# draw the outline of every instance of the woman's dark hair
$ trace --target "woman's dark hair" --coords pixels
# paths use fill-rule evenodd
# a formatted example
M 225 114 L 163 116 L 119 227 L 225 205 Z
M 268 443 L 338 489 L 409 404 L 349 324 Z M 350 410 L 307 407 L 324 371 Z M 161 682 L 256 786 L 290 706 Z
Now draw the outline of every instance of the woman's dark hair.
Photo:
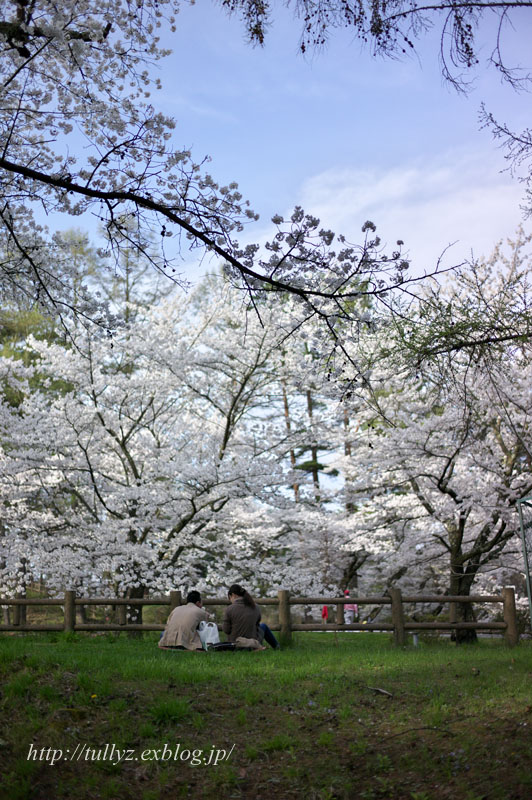
M 228 591 L 228 595 L 233 594 L 243 598 L 244 604 L 252 608 L 255 608 L 255 603 L 251 595 L 247 591 L 237 584 L 233 584 Z

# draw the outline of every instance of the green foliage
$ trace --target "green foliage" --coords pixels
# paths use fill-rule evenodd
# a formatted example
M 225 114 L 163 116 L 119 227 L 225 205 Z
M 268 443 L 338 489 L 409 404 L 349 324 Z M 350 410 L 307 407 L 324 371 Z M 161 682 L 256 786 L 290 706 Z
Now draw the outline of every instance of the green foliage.
M 28 366 L 37 360 L 36 355 L 26 348 L 27 339 L 31 335 L 37 339 L 51 341 L 55 339 L 54 326 L 53 321 L 34 308 L 30 309 L 19 309 L 10 308 L 0 311 L 0 356 L 6 358 L 13 358 Z M 24 396 L 22 390 L 4 380 L 0 388 L 0 394 L 7 403 L 15 408 L 19 406 Z M 43 380 L 41 375 L 30 380 L 29 385 L 30 390 L 39 386 Z M 59 388 L 58 384 L 52 388 Z
M 383 345 L 389 356 L 396 348 L 416 363 L 451 358 L 458 352 L 464 352 L 477 360 L 490 358 L 511 346 L 530 342 L 532 323 L 529 283 L 532 236 L 526 235 L 520 227 L 514 240 L 507 240 L 507 252 L 499 243 L 488 259 L 475 262 L 453 272 L 452 280 L 426 285 L 416 305 L 409 308 L 408 314 L 394 316 L 390 324 L 390 336 Z
M 38 339 L 50 339 L 53 335 L 53 321 L 35 308 L 29 309 L 3 309 L 0 313 L 0 330 L 1 356 L 8 357 L 19 355 L 28 363 L 26 354 L 21 352 L 25 342 L 31 334 Z
M 294 468 L 300 470 L 310 473 L 317 471 L 321 472 L 326 471 L 328 475 L 333 476 L 339 475 L 339 471 L 335 468 L 331 468 L 327 465 L 318 461 L 310 460 L 310 459 L 294 465 Z

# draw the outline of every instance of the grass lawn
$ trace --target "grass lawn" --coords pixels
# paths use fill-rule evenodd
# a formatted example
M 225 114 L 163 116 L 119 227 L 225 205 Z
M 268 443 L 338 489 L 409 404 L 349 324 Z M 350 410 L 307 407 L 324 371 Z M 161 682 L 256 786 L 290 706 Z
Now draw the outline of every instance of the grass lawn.
M 90 800 L 94 798 L 149 800 L 172 798 L 320 799 L 347 798 L 398 800 L 530 800 L 532 796 L 532 643 L 524 642 L 511 651 L 498 638 L 460 649 L 447 641 L 422 640 L 419 647 L 393 648 L 389 636 L 377 634 L 297 634 L 293 646 L 279 651 L 198 654 L 157 650 L 155 635 L 135 640 L 111 635 L 20 634 L 0 636 L 1 709 L 0 762 L 2 800 Z

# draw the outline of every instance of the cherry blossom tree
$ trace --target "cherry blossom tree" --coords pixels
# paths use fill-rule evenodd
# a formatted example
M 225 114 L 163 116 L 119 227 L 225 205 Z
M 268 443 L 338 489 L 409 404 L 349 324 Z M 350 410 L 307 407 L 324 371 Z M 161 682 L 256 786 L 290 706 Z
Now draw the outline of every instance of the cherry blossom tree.
M 419 584 L 445 585 L 449 594 L 468 594 L 479 576 L 500 566 L 505 553 L 517 550 L 515 501 L 531 493 L 532 353 L 526 337 L 506 338 L 505 344 L 475 350 L 472 358 L 464 350 L 442 362 L 434 359 L 412 367 L 408 360 L 399 362 L 397 349 L 392 358 L 374 362 L 373 372 L 356 397 L 366 401 L 366 410 L 358 415 L 361 423 L 354 450 L 357 456 L 344 466 L 351 490 L 358 505 L 357 526 L 375 538 L 383 537 L 391 557 L 385 559 L 385 571 L 389 574 L 397 569 L 410 576 Z M 509 296 L 509 287 L 520 287 L 520 301 L 527 296 L 529 268 L 518 239 L 509 261 L 498 248 L 489 263 L 476 265 L 472 273 L 463 274 L 459 282 L 437 290 L 440 305 L 459 319 L 481 319 L 482 313 L 500 311 L 499 325 L 506 325 L 514 310 L 510 306 L 505 320 L 503 299 Z M 462 619 L 467 619 L 469 605 L 459 609 Z M 462 641 L 472 638 L 468 631 L 457 634 Z
M 299 338 L 287 337 L 292 325 L 293 301 L 273 302 L 271 297 L 260 302 L 260 317 L 222 277 L 212 276 L 186 302 L 176 297 L 131 317 L 136 322 L 107 340 L 80 327 L 69 344 L 28 338 L 29 361 L 6 356 L 1 362 L 2 380 L 21 400 L 16 407 L 5 401 L 1 413 L 2 473 L 0 484 L 4 507 L 3 574 L 11 591 L 22 591 L 25 584 L 42 574 L 53 591 L 68 585 L 84 593 L 105 591 L 133 596 L 194 584 L 214 592 L 231 580 L 243 580 L 259 592 L 286 587 L 302 592 L 338 592 L 352 554 L 345 547 L 353 528 L 338 500 L 338 477 L 328 463 L 345 420 L 338 416 L 338 403 L 325 395 L 326 372 L 314 356 L 307 331 Z M 327 455 L 326 463 L 307 465 L 315 450 Z M 283 413 L 290 398 L 290 425 Z
M 197 583 L 212 587 L 211 566 L 216 574 L 218 554 L 231 549 L 231 531 L 225 528 L 225 537 L 213 536 L 213 519 L 224 515 L 238 498 L 253 498 L 267 505 L 276 487 L 286 481 L 278 454 L 284 450 L 285 428 L 263 413 L 273 376 L 268 360 L 277 343 L 274 326 L 261 327 L 255 315 L 242 315 L 241 304 L 228 287 L 196 308 L 196 297 L 176 305 L 170 301 L 107 341 L 80 328 L 69 347 L 30 338 L 27 346 L 39 356 L 38 364 L 26 366 L 21 360 L 2 358 L 2 378 L 24 397 L 18 408 L 2 404 L 2 489 L 5 529 L 10 531 L 4 562 L 6 573 L 12 574 L 12 566 L 20 551 L 46 576 L 50 587 L 69 585 L 139 596 L 147 588 L 160 590 Z M 36 389 L 29 384 L 36 369 L 42 377 Z M 49 391 L 60 380 L 62 391 Z M 221 336 L 221 319 L 227 323 Z
M 354 318 L 337 320 L 335 335 L 345 353 L 323 362 L 318 319 L 293 332 L 297 304 L 292 297 L 262 294 L 256 308 L 225 279 L 215 275 L 185 301 L 181 296 L 130 317 L 136 321 L 107 340 L 80 326 L 69 343 L 31 339 L 26 346 L 33 359 L 2 358 L 0 378 L 21 401 L 0 407 L 0 490 L 4 510 L 1 567 L 14 592 L 37 571 L 56 589 L 67 583 L 81 590 L 135 595 L 195 584 L 212 591 L 237 578 L 264 592 L 288 586 L 296 592 L 334 592 L 359 580 L 359 590 L 383 591 L 393 583 L 417 590 L 428 587 L 466 594 L 477 581 L 491 581 L 501 567 L 515 567 L 515 500 L 530 493 L 530 347 L 523 337 L 506 337 L 487 348 L 458 348 L 452 360 L 438 346 L 418 364 L 404 345 L 415 332 L 390 315 L 377 326 L 371 314 L 361 333 Z M 426 309 L 438 315 L 449 307 L 465 331 L 467 320 L 480 321 L 487 310 L 505 327 L 514 310 L 506 301 L 518 290 L 519 303 L 527 305 L 528 257 L 519 236 L 509 258 L 498 248 L 491 260 L 430 292 L 410 318 L 420 320 L 422 339 L 438 327 Z

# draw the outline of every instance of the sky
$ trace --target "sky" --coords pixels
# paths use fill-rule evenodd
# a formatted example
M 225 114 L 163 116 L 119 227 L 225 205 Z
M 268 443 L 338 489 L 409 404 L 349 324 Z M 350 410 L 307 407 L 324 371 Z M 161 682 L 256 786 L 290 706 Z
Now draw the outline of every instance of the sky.
M 435 32 L 421 41 L 417 55 L 400 62 L 371 57 L 349 31 L 334 32 L 325 48 L 304 58 L 298 51 L 300 25 L 281 4 L 274 4 L 274 21 L 263 48 L 248 45 L 241 20 L 229 16 L 209 0 L 200 0 L 194 5 L 183 4 L 174 34 L 163 30 L 162 39 L 174 52 L 159 66 L 163 89 L 154 96 L 154 105 L 177 119 L 174 146 L 190 147 L 196 160 L 211 156 L 210 173 L 220 183 L 235 181 L 260 217 L 241 238 L 246 241 L 265 241 L 271 229 L 270 220 L 274 214 L 288 215 L 296 204 L 319 217 L 324 225 L 356 243 L 362 240 L 360 229 L 367 219 L 373 220 L 382 239 L 393 249 L 398 238 L 404 241 L 416 273 L 432 270 L 442 253 L 445 266 L 490 253 L 497 241 L 513 235 L 522 219 L 523 186 L 505 170 L 504 154 L 487 129 L 481 130 L 478 115 L 482 101 L 500 119 L 520 130 L 526 126 L 530 95 L 513 91 L 484 61 L 491 50 L 485 45 L 470 93 L 460 94 L 442 79 L 438 57 L 439 37 Z M 508 58 L 526 64 L 532 27 L 524 14 L 506 37 Z M 216 265 L 205 261 L 200 268 L 193 259 L 187 263 L 190 278 Z M 494 30 L 488 24 L 482 38 L 488 43 Z

